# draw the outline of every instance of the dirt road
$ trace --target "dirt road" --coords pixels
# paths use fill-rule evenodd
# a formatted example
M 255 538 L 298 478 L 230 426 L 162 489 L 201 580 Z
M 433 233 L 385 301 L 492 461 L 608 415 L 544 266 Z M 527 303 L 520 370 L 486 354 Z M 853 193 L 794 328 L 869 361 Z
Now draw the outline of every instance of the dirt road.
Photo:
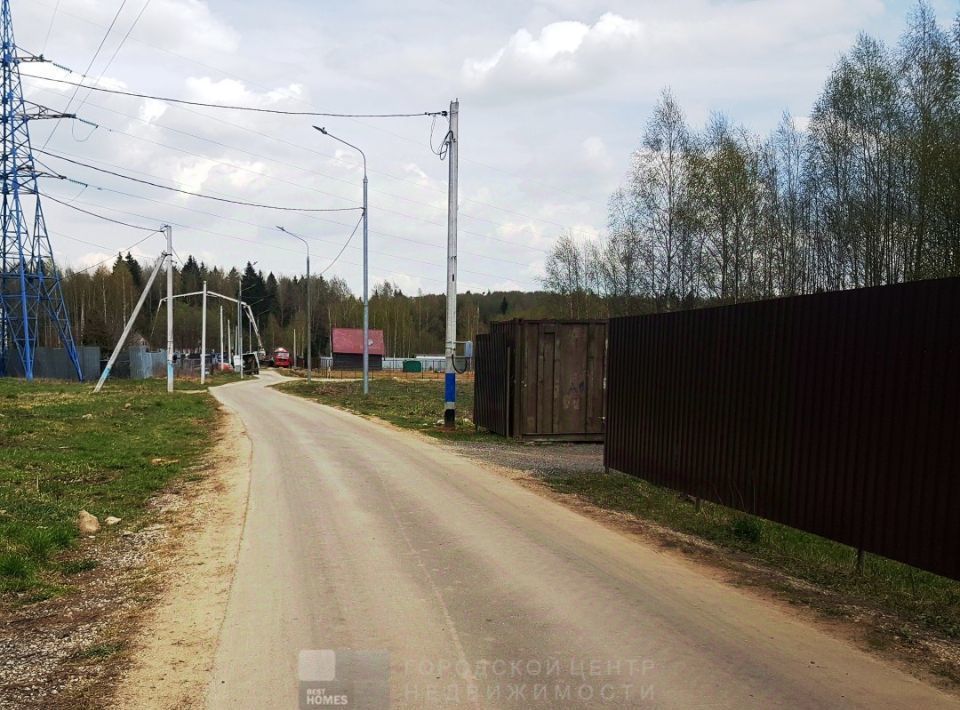
M 208 707 L 298 707 L 298 676 L 306 667 L 318 679 L 328 659 L 336 658 L 336 683 L 364 668 L 371 693 L 389 652 L 391 700 L 396 707 L 853 707 L 955 707 L 955 700 L 776 608 L 704 575 L 693 565 L 598 524 L 532 492 L 470 460 L 409 434 L 268 389 L 275 375 L 266 374 L 258 381 L 216 389 L 216 397 L 242 417 L 253 446 L 249 504 L 238 564 L 207 699 Z M 298 666 L 301 650 L 339 650 L 338 654 L 307 654 Z

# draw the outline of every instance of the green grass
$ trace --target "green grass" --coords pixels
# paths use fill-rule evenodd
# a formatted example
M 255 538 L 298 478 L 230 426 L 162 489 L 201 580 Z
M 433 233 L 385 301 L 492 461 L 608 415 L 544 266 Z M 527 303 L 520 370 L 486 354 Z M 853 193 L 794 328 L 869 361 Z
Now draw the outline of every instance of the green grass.
M 377 378 L 370 381 L 368 397 L 363 397 L 361 381 L 316 382 L 309 384 L 304 380 L 285 382 L 275 386 L 278 390 L 341 408 L 363 416 L 375 416 L 398 426 L 413 429 L 438 437 L 464 439 L 490 436 L 484 433 L 477 433 L 472 422 L 473 410 L 473 382 L 460 380 L 457 386 L 457 430 L 449 433 L 436 423 L 444 417 L 444 384 L 441 380 L 395 379 Z
M 558 472 L 543 478 L 545 483 L 558 492 L 576 495 L 601 508 L 625 512 L 716 544 L 727 549 L 745 553 L 769 567 L 843 595 L 844 600 L 863 603 L 954 639 L 960 639 L 960 583 L 876 555 L 866 554 L 862 575 L 855 571 L 855 551 L 848 546 L 808 533 L 704 501 L 699 512 L 691 501 L 675 492 L 620 473 L 568 475 Z M 902 636 L 908 632 L 902 629 L 895 632 Z
M 206 394 L 165 394 L 165 381 L 109 381 L 99 394 L 92 394 L 92 384 L 41 382 L 30 383 L 6 378 L 0 379 L 0 544 L 0 593 L 34 591 L 55 587 L 61 575 L 82 571 L 89 562 L 59 564 L 57 559 L 64 550 L 73 546 L 78 534 L 74 523 L 81 508 L 103 519 L 110 514 L 121 518 L 127 526 L 141 516 L 146 501 L 173 479 L 198 464 L 210 437 L 205 432 L 216 425 L 216 402 Z M 178 382 L 182 389 L 195 389 L 200 383 Z M 225 382 L 218 377 L 212 384 Z

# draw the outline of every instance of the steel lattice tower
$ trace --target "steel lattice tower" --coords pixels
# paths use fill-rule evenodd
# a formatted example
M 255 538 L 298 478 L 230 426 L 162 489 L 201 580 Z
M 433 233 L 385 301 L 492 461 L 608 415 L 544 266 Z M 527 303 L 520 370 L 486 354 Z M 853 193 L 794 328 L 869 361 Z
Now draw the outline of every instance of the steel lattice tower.
M 15 43 L 9 0 L 2 0 L 2 174 L 2 209 L 0 215 L 2 230 L 0 291 L 0 375 L 6 375 L 8 357 L 18 357 L 27 380 L 33 379 L 34 361 L 41 318 L 46 317 L 55 328 L 80 380 L 82 373 L 43 213 L 38 186 L 38 176 L 29 138 L 28 122 L 35 119 L 68 117 L 24 101 L 19 68 L 20 62 L 43 60 L 39 57 L 19 57 Z

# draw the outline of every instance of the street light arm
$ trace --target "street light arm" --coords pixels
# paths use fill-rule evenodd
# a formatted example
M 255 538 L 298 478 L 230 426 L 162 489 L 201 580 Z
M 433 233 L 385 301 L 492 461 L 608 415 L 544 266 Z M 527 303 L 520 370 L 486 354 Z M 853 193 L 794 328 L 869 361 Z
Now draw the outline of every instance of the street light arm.
M 362 156 L 364 172 L 364 176 L 366 176 L 367 170 L 367 163 L 364 151 L 358 147 L 330 133 L 326 128 L 322 127 L 314 126 L 314 128 L 323 134 L 359 152 Z
M 301 241 L 305 246 L 307 250 L 307 254 L 309 258 L 310 252 L 310 246 L 308 241 L 303 237 L 287 229 L 281 225 L 276 225 L 277 229 L 282 232 Z

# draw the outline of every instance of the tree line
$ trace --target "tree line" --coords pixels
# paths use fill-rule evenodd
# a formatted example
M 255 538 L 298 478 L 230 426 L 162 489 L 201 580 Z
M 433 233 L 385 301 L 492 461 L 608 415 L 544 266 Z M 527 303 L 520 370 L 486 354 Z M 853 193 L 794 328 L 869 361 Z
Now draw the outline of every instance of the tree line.
M 607 236 L 598 241 L 579 240 L 563 234 L 546 261 L 544 287 L 561 297 L 568 317 L 598 317 L 895 283 L 909 280 L 960 275 L 960 14 L 951 31 L 940 26 L 931 7 L 921 1 L 910 14 L 905 32 L 893 48 L 863 33 L 833 67 L 806 123 L 785 114 L 770 135 L 760 138 L 721 113 L 713 114 L 701 130 L 691 128 L 670 89 L 664 89 L 647 123 L 624 184 L 609 199 Z
M 248 262 L 243 270 L 210 267 L 191 256 L 174 266 L 175 294 L 201 292 L 205 281 L 208 290 L 236 298 L 242 286 L 242 299 L 252 307 L 266 350 L 282 347 L 293 350 L 295 338 L 299 356 L 306 356 L 307 288 L 306 277 L 265 274 Z M 156 263 L 141 263 L 129 253 L 93 270 L 79 271 L 67 269 L 60 276 L 76 342 L 83 345 L 95 345 L 107 350 L 115 345 Z M 370 327 L 384 330 L 387 356 L 406 357 L 418 354 L 440 354 L 444 353 L 446 296 L 438 294 L 407 295 L 395 284 L 384 282 L 375 285 L 370 296 Z M 541 318 L 555 315 L 556 297 L 542 292 L 491 292 L 480 294 L 467 292 L 458 296 L 459 338 L 472 340 L 491 320 L 512 317 Z M 312 350 L 315 355 L 328 354 L 332 327 L 362 327 L 362 301 L 341 278 L 311 277 Z M 163 349 L 166 344 L 166 322 L 161 300 L 166 293 L 165 271 L 156 279 L 135 322 L 132 340 L 141 338 L 154 348 Z M 202 332 L 202 295 L 176 299 L 174 340 L 177 350 L 199 351 Z M 208 351 L 219 351 L 220 302 L 208 297 Z M 224 332 L 236 323 L 236 305 L 223 301 Z M 42 344 L 59 345 L 56 333 L 49 328 L 41 336 Z M 244 317 L 244 344 L 248 344 L 249 326 Z

